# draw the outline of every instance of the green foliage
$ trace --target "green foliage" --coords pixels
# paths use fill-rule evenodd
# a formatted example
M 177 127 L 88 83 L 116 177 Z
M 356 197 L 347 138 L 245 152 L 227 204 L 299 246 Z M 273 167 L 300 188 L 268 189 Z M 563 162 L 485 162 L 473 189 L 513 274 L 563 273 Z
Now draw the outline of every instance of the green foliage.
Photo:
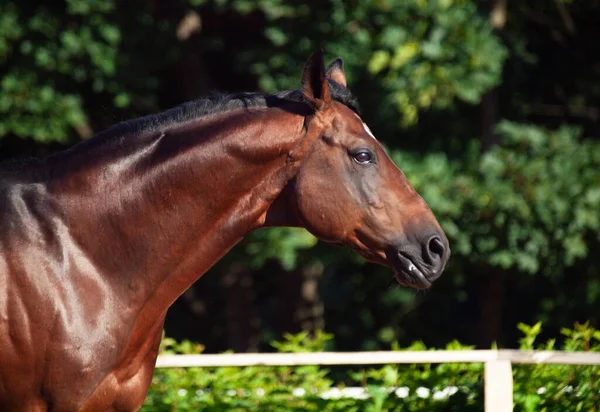
M 465 411 L 481 409 L 481 379 L 482 365 L 461 365 L 447 364 L 434 367 L 426 365 L 385 366 L 381 368 L 350 372 L 346 379 L 348 385 L 364 387 L 363 393 L 351 392 L 351 397 L 343 397 L 341 390 L 347 386 L 343 383 L 334 386 L 328 369 L 315 366 L 287 367 L 275 367 L 158 369 L 155 373 L 151 389 L 142 410 L 147 411 L 225 411 L 229 410 L 310 411 L 380 411 L 391 410 L 414 411 L 429 410 L 433 411 L 454 410 L 458 407 Z M 306 333 L 285 336 L 283 341 L 272 344 L 281 353 L 313 352 L 323 351 L 332 339 L 332 335 L 317 331 L 312 338 Z M 176 343 L 170 339 L 164 339 L 161 353 L 201 353 L 202 347 L 188 342 Z M 470 349 L 455 342 L 448 345 L 449 350 Z M 416 343 L 406 350 L 424 350 L 423 344 Z
M 374 39 L 374 51 L 368 63 L 368 69 L 374 75 L 381 74 L 383 84 L 390 92 L 391 101 L 402 114 L 403 125 L 416 124 L 418 111 L 432 107 L 443 108 L 450 106 L 455 98 L 471 103 L 477 103 L 483 93 L 498 82 L 507 52 L 494 35 L 485 18 L 479 15 L 474 4 L 466 1 L 414 1 L 382 2 L 378 8 L 381 14 L 372 17 L 381 29 Z
M 283 411 L 288 410 L 319 411 L 480 411 L 483 407 L 483 365 L 446 363 L 437 365 L 387 365 L 380 367 L 347 371 L 345 381 L 335 385 L 331 379 L 332 371 L 315 366 L 289 367 L 276 367 L 160 369 L 156 371 L 148 397 L 142 410 L 151 411 L 197 410 L 202 411 L 255 410 Z M 515 411 L 533 412 L 542 410 L 548 412 L 591 410 L 600 402 L 600 367 L 568 365 L 514 365 L 514 389 Z M 600 332 L 586 324 L 575 324 L 574 329 L 563 329 L 565 340 L 561 350 L 574 351 L 600 351 Z M 273 346 L 280 352 L 314 352 L 324 350 L 333 337 L 318 331 L 313 338 L 304 333 L 285 336 L 283 342 L 274 342 Z M 542 327 L 539 323 L 532 326 L 520 324 L 519 328 L 524 334 L 521 343 L 521 350 L 556 350 L 554 338 L 542 344 L 535 344 Z M 162 342 L 162 353 L 201 353 L 202 347 L 186 341 L 179 344 L 169 338 Z M 467 350 L 473 348 L 451 341 L 445 350 Z M 416 342 L 403 350 L 422 351 L 428 349 L 422 342 Z M 358 390 L 342 391 L 347 386 L 363 388 Z M 402 350 L 394 344 L 392 350 Z
M 237 0 L 233 7 L 244 5 L 246 11 L 259 10 L 266 16 L 267 24 L 264 33 L 273 46 L 262 52 L 258 50 L 247 51 L 251 70 L 259 77 L 259 84 L 267 91 L 298 87 L 298 68 L 310 53 L 322 45 L 326 51 L 344 56 L 352 85 L 366 80 L 373 90 L 378 90 L 380 105 L 395 108 L 391 115 L 397 117 L 399 111 L 402 126 L 415 125 L 419 112 L 433 107 L 444 108 L 451 106 L 455 99 L 476 104 L 484 92 L 498 83 L 507 52 L 495 36 L 485 17 L 479 14 L 474 2 L 461 0 L 395 0 L 382 2 L 366 0 L 341 1 L 329 0 L 308 5 L 299 3 L 295 6 L 280 0 L 245 2 Z M 264 57 L 256 62 L 256 55 Z
M 533 412 L 538 411 L 594 411 L 600 403 L 600 366 L 560 365 L 519 365 L 514 367 L 514 389 L 515 411 Z M 566 337 L 562 350 L 571 351 L 587 351 L 600 352 L 600 332 L 587 323 L 575 325 L 573 329 L 563 329 L 562 334 Z M 521 342 L 520 349 L 525 350 L 541 349 L 546 350 L 556 350 L 556 343 L 553 338 L 542 344 L 536 344 L 536 340 L 541 331 L 541 323 L 531 326 L 520 324 L 519 328 L 525 335 Z
M 243 245 L 246 256 L 253 268 L 257 268 L 263 265 L 267 260 L 271 259 L 278 260 L 286 270 L 292 270 L 297 266 L 299 252 L 304 249 L 311 248 L 316 245 L 317 239 L 305 230 L 296 228 L 273 228 L 266 230 L 262 230 L 252 234 L 250 238 Z
M 275 411 L 291 410 L 309 411 L 330 410 L 343 411 L 344 401 L 333 409 L 322 409 L 327 402 L 316 395 L 332 386 L 332 382 L 326 377 L 327 371 L 316 366 L 303 366 L 298 368 L 286 367 L 252 367 L 242 368 L 234 367 L 201 369 L 197 368 L 160 370 L 154 376 L 151 390 L 146 400 L 143 410 L 154 411 L 189 410 L 217 411 L 228 410 L 269 410 Z M 286 336 L 285 340 L 274 344 L 281 352 L 295 352 L 320 351 L 324 349 L 327 342 L 331 339 L 330 335 L 318 332 L 313 339 L 304 334 L 293 336 Z M 185 342 L 179 345 L 171 340 L 165 340 L 162 344 L 162 353 L 200 353 L 202 348 Z M 294 396 L 294 389 L 301 392 L 303 396 Z
M 309 336 L 309 333 L 305 331 L 297 334 L 296 335 L 287 333 L 283 335 L 284 340 L 280 342 L 272 342 L 271 345 L 281 353 L 301 353 L 320 352 L 325 351 L 333 339 L 333 335 L 320 330 L 316 330 L 313 337 Z
M 256 75 L 260 87 L 267 91 L 298 87 L 300 67 L 310 53 L 322 46 L 330 53 L 345 56 L 349 73 L 356 75 L 355 81 L 365 79 L 381 92 L 378 98 L 391 107 L 390 120 L 400 111 L 403 125 L 415 124 L 419 111 L 433 106 L 448 107 L 456 98 L 472 103 L 477 102 L 484 91 L 497 83 L 506 52 L 494 35 L 485 18 L 479 15 L 473 2 L 462 0 L 373 2 L 368 0 L 341 1 L 329 0 L 308 5 L 277 0 L 250 1 L 246 0 L 220 1 L 183 0 L 174 4 L 175 16 L 188 7 L 201 8 L 201 12 L 236 13 L 244 16 L 257 11 L 265 17 L 264 38 L 270 46 L 261 41 L 245 46 L 234 59 L 235 66 Z M 184 45 L 175 38 L 177 20 L 163 14 L 147 2 L 139 1 L 120 3 L 113 0 L 69 0 L 51 7 L 27 0 L 22 2 L 8 1 L 0 4 L 0 65 L 5 66 L 0 84 L 0 137 L 10 134 L 42 141 L 65 141 L 77 129 L 88 125 L 90 103 L 100 100 L 121 109 L 133 106 L 132 114 L 155 108 L 157 73 L 183 52 Z M 209 48 L 223 48 L 225 33 L 206 37 L 205 46 Z
M 144 53 L 148 49 L 165 47 L 173 43 L 174 35 L 171 23 L 153 17 L 146 2 L 134 2 L 130 6 L 119 5 L 113 0 L 69 0 L 51 7 L 33 2 L 3 2 L 0 6 L 0 62 L 2 78 L 0 82 L 0 138 L 9 134 L 33 139 L 37 141 L 66 141 L 78 127 L 87 126 L 89 119 L 84 98 L 89 95 L 122 109 L 133 103 L 143 108 L 153 107 L 153 100 L 148 98 L 148 91 L 155 89 L 157 83 L 152 71 L 158 67 L 163 67 L 174 55 L 166 50 L 161 56 Z M 81 131 L 79 137 L 90 137 Z

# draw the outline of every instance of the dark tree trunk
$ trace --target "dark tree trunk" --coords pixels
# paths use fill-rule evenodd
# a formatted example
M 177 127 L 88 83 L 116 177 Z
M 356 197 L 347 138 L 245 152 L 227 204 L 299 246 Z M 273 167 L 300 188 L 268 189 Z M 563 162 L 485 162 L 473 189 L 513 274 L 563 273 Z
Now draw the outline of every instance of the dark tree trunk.
M 482 133 L 482 147 L 483 151 L 487 151 L 494 146 L 500 143 L 498 135 L 493 131 L 499 119 L 498 116 L 498 94 L 496 89 L 492 89 L 483 95 L 480 107 L 481 107 Z
M 496 344 L 501 345 L 502 331 L 502 314 L 505 288 L 504 285 L 504 272 L 498 270 L 486 275 L 483 279 L 480 291 L 481 302 L 480 303 L 481 311 L 479 339 L 478 346 L 482 349 L 489 349 L 492 344 Z
M 283 332 L 297 333 L 304 330 L 312 332 L 318 329 L 324 329 L 325 325 L 324 318 L 324 307 L 320 297 L 318 289 L 319 281 L 324 269 L 322 264 L 314 264 L 306 267 L 299 268 L 291 272 L 285 272 L 281 273 L 278 279 L 278 286 L 279 306 L 280 310 L 279 319 L 279 329 Z
M 495 269 L 491 274 L 484 276 L 480 291 L 481 301 L 480 334 L 479 347 L 486 349 L 493 343 L 500 343 L 502 335 L 502 314 L 504 287 L 503 280 L 503 272 Z M 483 96 L 481 103 L 482 150 L 486 151 L 500 143 L 499 136 L 495 133 L 494 129 L 499 119 L 498 94 L 497 89 L 492 89 Z M 489 0 L 490 15 L 489 13 L 490 22 L 497 33 L 501 32 L 506 23 L 507 0 Z
M 223 289 L 225 305 L 227 337 L 227 347 L 237 352 L 259 352 L 260 332 L 261 321 L 259 312 L 255 304 L 255 293 L 252 272 L 243 265 L 238 263 L 234 263 L 227 268 L 220 276 L 221 285 Z

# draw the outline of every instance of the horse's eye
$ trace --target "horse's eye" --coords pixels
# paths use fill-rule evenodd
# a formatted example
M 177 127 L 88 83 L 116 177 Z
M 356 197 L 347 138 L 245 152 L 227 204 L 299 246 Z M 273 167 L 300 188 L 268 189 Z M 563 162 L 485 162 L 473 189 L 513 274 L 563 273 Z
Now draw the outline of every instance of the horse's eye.
M 371 162 L 372 160 L 372 156 L 370 152 L 365 150 L 362 150 L 352 154 L 353 159 L 358 163 L 361 164 L 367 164 Z

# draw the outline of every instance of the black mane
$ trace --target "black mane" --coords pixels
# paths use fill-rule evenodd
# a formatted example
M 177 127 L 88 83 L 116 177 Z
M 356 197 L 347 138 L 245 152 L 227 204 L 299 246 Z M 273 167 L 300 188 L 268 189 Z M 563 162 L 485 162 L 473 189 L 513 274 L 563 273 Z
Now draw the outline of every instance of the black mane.
M 164 129 L 172 125 L 183 123 L 208 115 L 242 108 L 263 107 L 275 106 L 278 100 L 288 100 L 298 102 L 304 101 L 300 90 L 288 90 L 272 94 L 268 94 L 256 92 L 228 93 L 213 93 L 206 97 L 185 103 L 161 113 L 151 115 L 136 119 L 125 121 L 115 125 L 96 135 L 107 137 L 121 136 L 128 133 Z M 333 99 L 347 106 L 358 114 L 360 113 L 357 99 L 347 88 L 329 79 L 330 92 Z

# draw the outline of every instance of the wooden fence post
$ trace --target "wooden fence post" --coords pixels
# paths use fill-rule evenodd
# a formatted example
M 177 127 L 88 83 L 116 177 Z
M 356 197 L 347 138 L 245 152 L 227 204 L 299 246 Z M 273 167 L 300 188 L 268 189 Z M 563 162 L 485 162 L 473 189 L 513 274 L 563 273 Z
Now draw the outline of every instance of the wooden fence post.
M 484 390 L 485 412 L 513 412 L 513 381 L 511 360 L 496 360 L 489 360 L 485 362 Z

